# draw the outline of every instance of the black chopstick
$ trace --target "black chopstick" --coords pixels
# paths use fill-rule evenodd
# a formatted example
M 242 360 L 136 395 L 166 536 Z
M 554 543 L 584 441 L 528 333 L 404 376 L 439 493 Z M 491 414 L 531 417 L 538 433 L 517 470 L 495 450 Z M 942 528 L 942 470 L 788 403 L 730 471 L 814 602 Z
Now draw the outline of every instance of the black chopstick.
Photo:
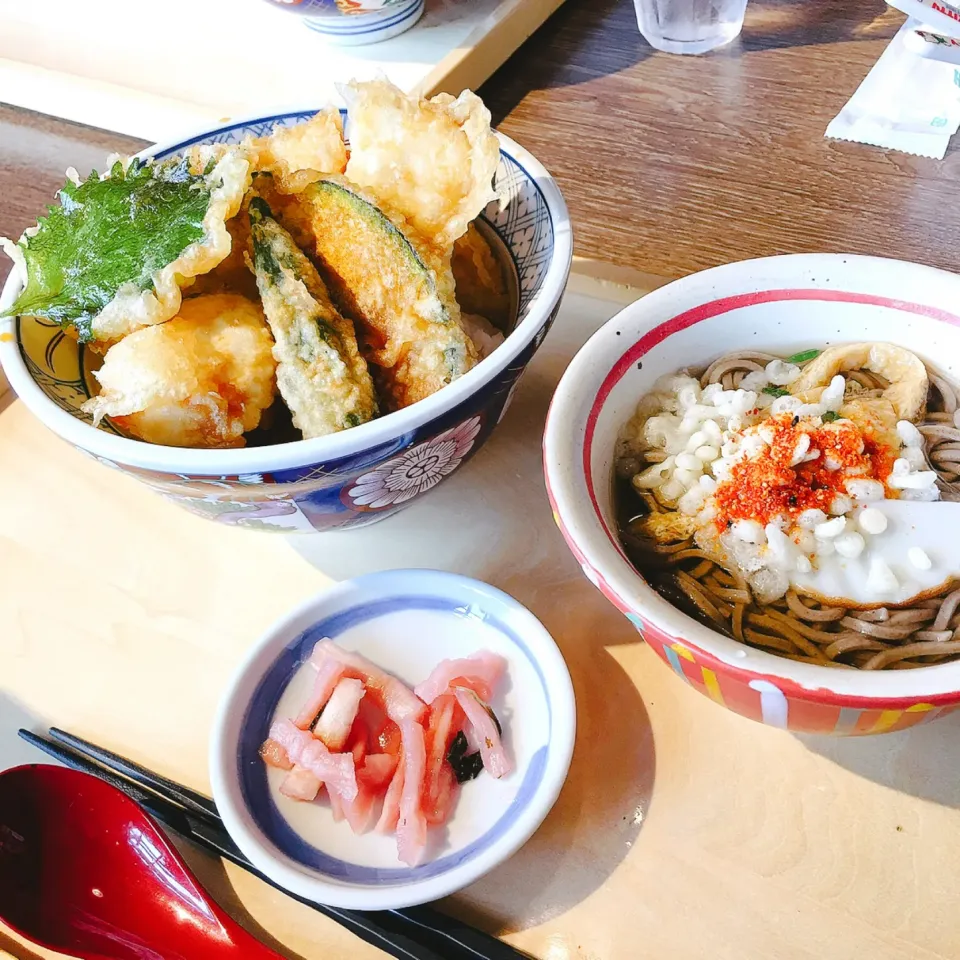
M 284 890 L 254 867 L 235 845 L 223 825 L 216 807 L 210 798 L 155 773 L 127 759 L 56 728 L 51 728 L 50 739 L 22 729 L 18 732 L 22 738 L 68 766 L 91 774 L 112 784 L 145 808 L 153 816 L 193 842 L 247 870 L 277 889 L 333 919 L 367 942 L 400 960 L 518 960 L 528 956 L 492 936 L 425 906 L 388 911 L 353 911 L 319 905 Z
M 73 748 L 80 754 L 85 756 L 143 786 L 148 786 L 154 791 L 203 817 L 211 818 L 221 824 L 218 811 L 213 800 L 193 790 L 149 770 L 134 762 L 56 727 L 51 727 L 49 731 L 49 738 Z

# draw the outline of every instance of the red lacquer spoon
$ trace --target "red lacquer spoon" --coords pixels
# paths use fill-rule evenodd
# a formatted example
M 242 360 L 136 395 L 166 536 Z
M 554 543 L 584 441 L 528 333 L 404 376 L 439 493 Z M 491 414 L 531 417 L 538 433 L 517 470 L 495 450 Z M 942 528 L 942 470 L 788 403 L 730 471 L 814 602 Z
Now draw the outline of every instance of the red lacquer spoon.
M 117 789 L 89 775 L 69 769 L 45 765 L 31 765 L 0 772 L 0 919 L 15 931 L 40 946 L 88 960 L 279 960 L 279 955 L 256 941 L 210 900 L 171 845 L 139 807 Z

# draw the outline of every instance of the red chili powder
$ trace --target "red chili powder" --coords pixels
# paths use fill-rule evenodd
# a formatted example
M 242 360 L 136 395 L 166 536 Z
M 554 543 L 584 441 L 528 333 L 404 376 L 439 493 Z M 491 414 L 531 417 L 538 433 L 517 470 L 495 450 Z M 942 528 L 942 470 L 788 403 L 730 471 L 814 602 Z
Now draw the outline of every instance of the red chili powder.
M 785 414 L 767 420 L 774 433 L 772 444 L 755 457 L 742 460 L 734 465 L 728 479 L 718 484 L 714 497 L 717 510 L 716 525 L 722 532 L 733 520 L 750 519 L 765 525 L 778 516 L 796 516 L 807 509 L 819 509 L 826 513 L 837 495 L 845 494 L 845 482 L 853 471 L 858 479 L 873 479 L 884 483 L 891 472 L 895 453 L 849 420 L 818 428 L 795 422 L 791 415 Z M 790 466 L 799 439 L 804 432 L 810 436 L 810 450 L 821 450 L 820 458 Z M 841 466 L 836 470 L 827 470 L 826 461 L 828 455 Z

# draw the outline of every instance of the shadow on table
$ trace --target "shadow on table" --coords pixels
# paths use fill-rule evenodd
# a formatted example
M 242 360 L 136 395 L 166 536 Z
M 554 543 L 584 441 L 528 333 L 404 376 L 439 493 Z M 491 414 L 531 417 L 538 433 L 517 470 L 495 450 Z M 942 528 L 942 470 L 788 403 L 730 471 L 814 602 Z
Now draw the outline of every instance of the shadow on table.
M 639 692 L 608 648 L 637 642 L 635 631 L 581 575 L 550 588 L 530 587 L 526 577 L 499 577 L 493 569 L 485 577 L 526 604 L 551 632 L 563 652 L 574 682 L 578 711 L 577 741 L 568 779 L 556 804 L 542 826 L 521 852 L 465 891 L 464 901 L 450 903 L 449 909 L 467 921 L 498 935 L 540 925 L 574 907 L 599 889 L 629 852 L 648 814 L 654 787 L 656 766 L 655 745 L 647 711 Z
M 829 759 L 853 773 L 897 791 L 949 807 L 960 808 L 960 769 L 952 762 L 960 732 L 960 714 L 954 713 L 942 719 L 895 733 L 860 737 L 821 737 L 797 734 L 798 739 L 811 751 Z
M 709 65 L 715 61 L 734 60 L 742 54 L 769 49 L 827 45 L 840 42 L 891 38 L 900 24 L 883 0 L 867 0 L 857 5 L 844 0 L 750 0 L 742 34 L 734 42 L 704 57 L 683 57 L 660 53 L 652 49 L 640 33 L 632 0 L 568 0 L 480 89 L 497 125 L 514 112 L 517 122 L 524 121 L 524 100 L 535 100 L 540 91 L 583 84 L 601 77 L 621 73 L 652 57 L 662 58 L 662 66 L 675 80 L 691 75 L 686 71 L 701 70 L 712 76 L 727 69 L 721 64 Z M 591 97 L 588 89 L 570 96 Z M 598 111 L 610 107 L 597 98 Z M 643 74 L 638 73 L 635 78 L 640 83 Z
M 892 38 L 900 24 L 891 17 L 883 17 L 890 9 L 884 0 L 870 0 L 852 5 L 844 0 L 764 0 L 756 2 L 751 1 L 748 5 L 743 31 L 738 40 L 725 49 L 733 53 L 793 47 L 826 45 L 843 42 Z
M 954 157 L 958 154 L 960 154 L 960 138 L 955 136 L 950 139 L 945 153 L 944 160 L 950 159 Z
M 18 730 L 23 728 L 37 732 L 46 732 L 47 726 L 44 721 L 33 714 L 17 700 L 4 693 L 0 693 L 0 770 L 31 763 L 53 763 L 56 762 L 18 736 Z
M 656 54 L 639 33 L 633 4 L 628 0 L 565 0 L 562 6 L 513 55 L 479 90 L 493 116 L 494 123 L 498 124 L 527 97 L 541 90 L 578 85 L 602 76 L 619 73 Z
M 541 472 L 540 436 L 552 391 L 567 358 L 562 347 L 557 353 L 538 358 L 526 374 L 509 414 L 476 458 L 424 498 L 396 516 L 373 526 L 314 538 L 291 538 L 290 545 L 316 566 L 337 580 L 392 567 L 430 567 L 476 577 L 497 586 L 521 601 L 544 623 L 562 650 L 574 681 L 578 710 L 578 738 L 569 777 L 558 802 L 537 834 L 513 859 L 473 886 L 448 908 L 475 925 L 495 933 L 537 925 L 580 902 L 601 886 L 628 852 L 640 830 L 651 800 L 655 773 L 654 743 L 646 709 L 637 690 L 610 649 L 638 642 L 635 631 L 585 578 L 552 521 Z

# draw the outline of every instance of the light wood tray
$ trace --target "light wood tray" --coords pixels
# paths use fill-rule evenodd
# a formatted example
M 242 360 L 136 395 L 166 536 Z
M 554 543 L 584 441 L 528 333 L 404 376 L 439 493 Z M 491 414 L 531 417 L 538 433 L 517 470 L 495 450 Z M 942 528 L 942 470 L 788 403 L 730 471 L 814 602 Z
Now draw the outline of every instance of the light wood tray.
M 134 4 L 121 0 L 46 0 L 41 4 L 0 0 L 0 101 L 101 128 L 156 141 L 170 140 L 192 129 L 255 114 L 267 114 L 287 104 L 324 103 L 337 98 L 335 83 L 384 75 L 404 89 L 430 95 L 476 87 L 486 80 L 555 9 L 563 0 L 427 0 L 425 17 L 412 29 L 396 38 L 364 47 L 336 48 L 291 15 L 260 0 L 157 0 Z
M 883 737 L 842 739 L 799 737 L 737 717 L 679 681 L 585 577 L 553 524 L 542 478 L 540 440 L 549 399 L 570 358 L 599 325 L 650 285 L 624 289 L 621 277 L 587 279 L 576 271 L 551 333 L 531 363 L 508 415 L 483 450 L 437 490 L 384 523 L 339 534 L 287 538 L 215 525 L 167 502 L 133 480 L 82 456 L 40 425 L 19 402 L 0 409 L 0 637 L 0 768 L 43 759 L 14 735 L 17 727 L 63 727 L 206 792 L 207 736 L 220 693 L 244 652 L 270 622 L 333 581 L 392 566 L 433 567 L 479 577 L 514 595 L 540 617 L 559 643 L 573 676 L 578 704 L 578 741 L 569 777 L 555 808 L 532 840 L 504 865 L 443 905 L 541 960 L 952 960 L 960 956 L 960 922 L 957 911 L 960 774 L 955 762 L 960 715 Z M 289 958 L 380 960 L 384 957 L 323 917 L 231 865 L 225 866 L 186 844 L 181 849 L 207 890 L 262 938 L 272 937 Z M 53 954 L 25 947 L 0 926 L 0 946 L 23 960 L 56 960 Z

